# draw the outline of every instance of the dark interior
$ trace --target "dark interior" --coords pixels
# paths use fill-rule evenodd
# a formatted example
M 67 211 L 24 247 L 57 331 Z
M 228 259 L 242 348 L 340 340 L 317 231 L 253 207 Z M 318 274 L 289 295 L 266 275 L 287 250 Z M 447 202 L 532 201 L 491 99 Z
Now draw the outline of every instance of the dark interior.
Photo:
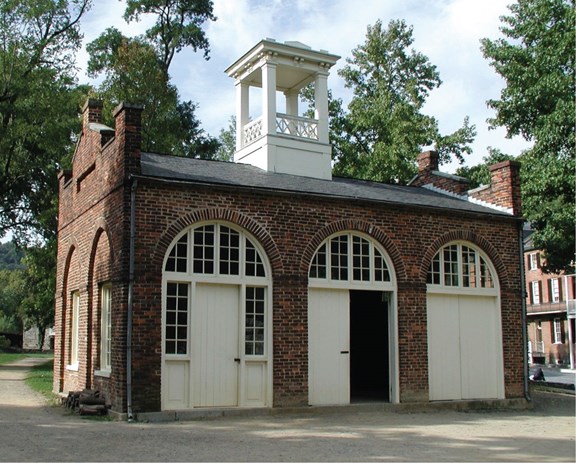
M 350 386 L 352 402 L 373 401 L 389 401 L 389 338 L 388 315 L 388 304 L 386 294 L 380 291 L 362 291 L 350 290 Z

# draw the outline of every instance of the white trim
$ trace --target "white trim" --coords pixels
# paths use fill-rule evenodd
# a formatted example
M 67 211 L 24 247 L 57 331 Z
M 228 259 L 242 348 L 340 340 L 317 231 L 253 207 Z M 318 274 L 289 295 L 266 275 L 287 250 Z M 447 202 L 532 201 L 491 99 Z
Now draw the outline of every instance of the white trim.
M 80 292 L 76 290 L 71 293 L 71 303 L 72 307 L 71 316 L 69 356 L 70 363 L 67 369 L 77 371 L 79 363 L 79 342 L 80 296 Z
M 106 282 L 100 286 L 100 321 L 101 325 L 100 340 L 100 349 L 99 353 L 100 357 L 100 363 L 101 371 L 107 371 L 108 373 L 111 371 L 111 331 L 112 327 L 111 323 L 112 301 L 112 286 L 110 282 Z
M 273 314 L 272 297 L 273 293 L 271 265 L 267 256 L 257 239 L 246 230 L 232 223 L 221 220 L 197 222 L 181 231 L 174 239 L 168 248 L 164 257 L 162 271 L 162 361 L 161 374 L 163 388 L 166 382 L 166 362 L 191 362 L 193 353 L 191 349 L 191 318 L 193 303 L 196 297 L 196 289 L 198 284 L 212 284 L 237 286 L 239 293 L 238 354 L 239 362 L 238 385 L 238 407 L 252 407 L 257 406 L 272 407 L 273 393 Z M 188 315 L 187 354 L 165 354 L 166 298 L 167 282 L 189 284 L 188 301 Z M 244 342 L 245 330 L 245 307 L 246 287 L 261 287 L 265 289 L 265 334 L 264 355 L 246 355 Z M 193 230 L 208 225 L 214 225 L 214 274 L 197 274 L 193 272 Z M 220 235 L 219 230 L 220 225 L 240 233 L 239 254 L 239 275 L 219 274 Z M 265 370 L 265 396 L 262 405 L 255 405 L 247 401 L 244 381 L 247 366 L 262 365 Z M 173 247 L 185 234 L 189 235 L 187 250 L 187 272 L 168 272 L 164 271 L 170 253 Z M 246 239 L 250 241 L 261 258 L 265 273 L 265 277 L 245 276 Z M 163 410 L 167 408 L 164 388 L 161 392 L 161 406 Z M 188 409 L 194 408 L 191 397 L 191 391 L 188 387 Z
M 315 251 L 308 267 L 308 276 L 315 257 L 320 248 L 325 245 L 327 246 L 327 256 L 330 252 L 329 245 L 331 239 L 337 236 L 349 235 L 348 245 L 351 250 L 352 236 L 359 236 L 367 240 L 371 244 L 370 257 L 370 281 L 358 281 L 352 279 L 352 252 L 348 252 L 348 280 L 333 280 L 328 278 L 330 270 L 328 258 L 326 264 L 327 278 L 308 278 L 308 289 L 321 288 L 325 289 L 346 290 L 380 291 L 388 294 L 389 300 L 388 308 L 389 364 L 389 403 L 400 403 L 399 370 L 399 338 L 397 292 L 397 283 L 395 271 L 391 258 L 384 248 L 371 236 L 355 230 L 347 230 L 340 232 L 334 233 L 321 242 Z M 384 282 L 374 280 L 374 249 L 378 250 L 382 256 L 390 276 L 390 281 Z
M 422 186 L 422 187 L 441 194 L 479 205 L 505 213 L 513 216 L 513 209 L 500 206 L 469 196 L 468 194 L 462 195 L 437 187 L 432 184 L 427 184 Z M 475 191 L 474 189 L 469 191 Z
M 490 258 L 476 245 L 470 242 L 463 240 L 455 240 L 444 245 L 439 249 L 432 259 L 431 264 L 440 253 L 440 284 L 427 283 L 427 292 L 438 294 L 480 295 L 499 295 L 499 285 L 497 272 Z M 481 277 L 480 267 L 483 260 L 488 269 L 493 283 L 493 287 L 482 287 L 478 285 L 478 281 L 476 286 L 462 286 L 463 271 L 462 254 L 462 245 L 475 251 L 477 258 L 475 264 L 478 271 L 475 272 L 479 281 Z M 445 248 L 456 245 L 458 250 L 457 262 L 458 268 L 458 286 L 444 285 L 444 269 L 442 253 Z M 429 268 L 427 275 L 431 272 Z

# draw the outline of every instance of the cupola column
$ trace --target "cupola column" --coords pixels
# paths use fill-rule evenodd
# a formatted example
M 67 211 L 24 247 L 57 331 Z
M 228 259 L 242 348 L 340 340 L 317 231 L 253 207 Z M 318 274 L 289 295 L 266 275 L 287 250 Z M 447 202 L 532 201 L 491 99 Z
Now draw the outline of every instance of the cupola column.
M 329 140 L 328 133 L 328 88 L 327 86 L 328 72 L 321 72 L 316 75 L 315 82 L 315 117 L 318 122 L 318 141 L 322 143 L 328 144 Z
M 264 135 L 273 135 L 276 131 L 276 64 L 269 60 L 265 60 L 262 66 L 262 104 L 263 124 L 262 131 Z
M 243 146 L 244 142 L 243 138 L 244 134 L 244 128 L 249 121 L 249 85 L 241 81 L 236 81 L 235 85 L 236 87 L 236 149 L 238 150 Z
M 290 90 L 285 92 L 286 106 L 286 114 L 293 116 L 298 116 L 298 100 L 299 90 Z

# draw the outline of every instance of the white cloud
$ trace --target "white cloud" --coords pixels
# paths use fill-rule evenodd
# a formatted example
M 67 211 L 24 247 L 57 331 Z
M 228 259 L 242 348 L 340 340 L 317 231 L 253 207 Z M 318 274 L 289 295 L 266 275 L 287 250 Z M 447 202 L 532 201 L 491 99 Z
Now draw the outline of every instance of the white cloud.
M 214 13 L 219 19 L 206 25 L 211 51 L 209 61 L 204 60 L 201 55 L 188 50 L 176 56 L 171 67 L 171 74 L 183 98 L 199 103 L 198 116 L 209 133 L 217 136 L 235 110 L 234 82 L 224 74 L 224 70 L 263 38 L 274 38 L 280 41 L 295 40 L 305 43 L 316 49 L 323 49 L 343 57 L 330 75 L 329 85 L 335 96 L 348 101 L 350 95 L 336 71 L 343 66 L 352 49 L 365 41 L 366 27 L 381 19 L 385 25 L 392 19 L 403 19 L 414 28 L 415 48 L 423 53 L 437 66 L 444 85 L 432 93 L 426 106 L 426 112 L 436 117 L 443 132 L 448 133 L 460 127 L 465 116 L 469 115 L 472 123 L 477 125 L 478 135 L 474 148 L 475 154 L 469 161 L 471 165 L 480 162 L 489 145 L 515 155 L 528 146 L 521 140 L 505 140 L 503 130 L 489 131 L 485 120 L 494 114 L 486 107 L 486 100 L 498 97 L 503 84 L 480 52 L 480 39 L 484 37 L 498 37 L 499 17 L 508 13 L 506 6 L 511 0 L 491 0 L 484 2 L 473 0 L 438 0 L 430 2 L 419 0 L 365 0 L 358 2 L 345 0 L 214 0 Z M 121 19 L 125 4 L 117 0 L 99 0 L 83 24 L 87 42 L 93 40 L 108 27 L 115 26 L 127 35 L 141 34 L 150 23 L 133 23 L 128 25 Z

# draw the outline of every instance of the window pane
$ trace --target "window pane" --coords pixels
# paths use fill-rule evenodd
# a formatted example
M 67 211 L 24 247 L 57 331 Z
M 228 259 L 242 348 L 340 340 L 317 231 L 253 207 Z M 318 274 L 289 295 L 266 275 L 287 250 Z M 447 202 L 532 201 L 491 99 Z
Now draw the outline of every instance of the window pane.
M 215 229 L 214 225 L 207 225 L 196 229 L 193 231 L 193 272 L 199 274 L 212 274 L 214 267 L 213 263 L 214 257 L 214 237 Z
M 370 281 L 370 244 L 367 240 L 357 236 L 353 236 L 352 248 L 353 280 L 360 281 Z
M 264 310 L 265 304 L 265 288 L 247 287 L 245 305 L 246 309 L 245 318 L 245 355 L 264 355 L 265 335 L 265 314 Z
M 165 354 L 187 354 L 188 313 L 188 283 L 176 283 L 168 282 L 167 287 L 165 337 Z
M 484 259 L 480 256 L 480 286 L 484 288 L 494 288 L 494 280 L 492 276 L 491 272 L 487 264 Z
M 228 227 L 222 226 L 220 228 L 220 269 L 219 267 L 220 274 L 227 275 L 239 275 L 240 244 L 240 234 Z
M 313 259 L 310 270 L 310 278 L 317 278 L 326 279 L 326 265 L 327 259 L 326 248 L 326 244 L 323 244 L 319 249 Z
M 167 261 L 165 270 L 172 272 L 187 272 L 187 261 L 188 239 L 188 234 L 184 234 L 174 245 L 171 250 Z
M 453 245 L 445 248 L 443 253 L 444 257 L 444 282 L 445 286 L 458 286 L 458 245 Z
M 476 251 L 466 246 L 462 246 L 462 285 L 465 287 L 477 287 L 476 268 Z
M 261 257 L 259 253 L 249 239 L 246 239 L 245 274 L 248 276 L 253 276 L 264 277 L 265 275 L 264 266 Z
M 381 281 L 390 282 L 390 273 L 387 266 L 386 262 L 380 251 L 374 248 L 374 255 L 375 277 L 375 281 Z
M 112 293 L 112 289 L 110 284 L 102 285 L 101 292 L 101 335 L 100 358 L 100 369 L 109 371 L 111 367 L 111 345 L 112 319 L 111 315 Z
M 348 280 L 348 235 L 342 235 L 333 238 L 330 242 L 331 274 L 331 280 Z

